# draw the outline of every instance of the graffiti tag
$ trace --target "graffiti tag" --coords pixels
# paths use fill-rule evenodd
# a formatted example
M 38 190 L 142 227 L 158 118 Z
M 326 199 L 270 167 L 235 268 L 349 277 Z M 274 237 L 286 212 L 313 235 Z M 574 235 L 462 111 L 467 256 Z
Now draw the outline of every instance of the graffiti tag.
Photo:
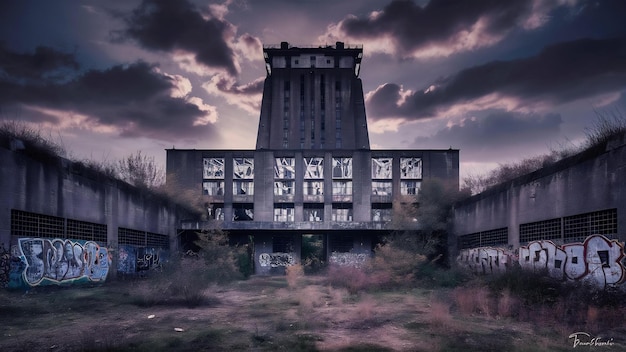
M 263 267 L 284 267 L 294 265 L 295 261 L 291 253 L 285 253 L 277 252 L 275 253 L 261 253 L 259 256 L 259 265 Z
M 22 278 L 27 285 L 32 286 L 48 284 L 57 284 L 82 279 L 90 281 L 102 281 L 106 279 L 111 261 L 107 249 L 92 241 L 88 241 L 81 243 L 76 241 L 61 239 L 19 238 L 16 250 L 17 257 L 23 265 L 13 264 L 20 272 Z
M 347 253 L 339 252 L 332 252 L 329 259 L 329 263 L 341 266 L 348 266 L 359 267 L 363 265 L 366 261 L 368 259 L 368 255 L 363 253 L 353 253 L 345 252 Z
M 545 240 L 534 241 L 525 246 L 520 247 L 517 260 L 519 264 L 523 269 L 535 271 L 545 271 L 553 278 L 566 280 L 587 280 L 599 286 L 606 286 L 622 284 L 626 281 L 626 268 L 623 263 L 624 256 L 624 245 L 616 240 L 611 240 L 601 235 L 593 235 L 586 238 L 583 243 L 573 243 L 559 246 L 551 241 Z M 463 249 L 457 259 L 458 263 L 477 273 L 490 274 L 504 272 L 508 262 L 514 261 L 513 254 L 501 248 L 474 248 L 472 249 Z

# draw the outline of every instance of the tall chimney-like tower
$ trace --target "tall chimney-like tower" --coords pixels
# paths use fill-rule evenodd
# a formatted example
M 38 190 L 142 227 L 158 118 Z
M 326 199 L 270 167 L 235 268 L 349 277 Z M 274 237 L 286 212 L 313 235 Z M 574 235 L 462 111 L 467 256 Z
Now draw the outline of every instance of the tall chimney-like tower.
M 265 80 L 258 132 L 256 149 L 308 149 L 341 149 L 359 150 L 370 149 L 366 118 L 362 83 L 359 77 L 360 66 L 363 53 L 362 46 L 350 46 L 338 41 L 335 46 L 297 47 L 283 41 L 279 46 L 264 46 L 264 53 L 267 75 Z

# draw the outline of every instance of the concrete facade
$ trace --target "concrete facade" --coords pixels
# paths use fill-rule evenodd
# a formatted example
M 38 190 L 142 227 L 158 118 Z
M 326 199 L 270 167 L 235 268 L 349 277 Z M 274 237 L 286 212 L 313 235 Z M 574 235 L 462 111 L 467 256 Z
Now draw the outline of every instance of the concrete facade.
M 537 171 L 513 180 L 470 198 L 458 204 L 455 209 L 453 223 L 456 240 L 448 241 L 456 248 L 451 248 L 451 254 L 460 250 L 481 247 L 501 247 L 511 249 L 517 249 L 533 241 L 549 240 L 558 245 L 585 241 L 590 235 L 599 235 L 622 242 L 626 240 L 626 150 L 626 136 L 621 136 Z
M 260 274 L 282 274 L 286 266 L 302 263 L 300 248 L 303 236 L 311 235 L 324 237 L 326 261 L 357 265 L 369 257 L 380 236 L 390 233 L 394 203 L 418 203 L 421 184 L 424 180 L 436 179 L 458 189 L 459 171 L 459 150 L 370 150 L 362 85 L 359 76 L 363 47 L 345 45 L 339 42 L 334 46 L 312 47 L 295 47 L 285 43 L 264 48 L 267 75 L 265 82 L 255 150 L 167 150 L 167 182 L 180 189 L 196 192 L 204 197 L 208 221 L 218 221 L 220 228 L 228 232 L 232 238 L 253 238 L 255 273 Z M 181 230 L 192 231 L 208 227 L 207 221 L 181 221 Z
M 3 253 L 1 284 L 5 286 L 26 284 L 32 286 L 40 284 L 68 284 L 62 281 L 80 281 L 87 270 L 87 262 L 91 260 L 91 271 L 99 270 L 98 280 L 114 277 L 119 273 L 134 274 L 139 270 L 158 264 L 158 256 L 166 256 L 169 251 L 177 249 L 176 233 L 179 218 L 187 216 L 187 211 L 163 198 L 138 189 L 61 157 L 48 155 L 14 140 L 4 142 L 0 149 L 0 248 Z M 78 268 L 76 274 L 70 278 L 66 273 L 60 277 L 51 278 L 53 265 L 67 269 L 69 263 Z M 75 248 L 65 255 L 55 254 L 54 250 L 64 245 Z M 30 279 L 26 279 L 26 271 L 32 274 Z

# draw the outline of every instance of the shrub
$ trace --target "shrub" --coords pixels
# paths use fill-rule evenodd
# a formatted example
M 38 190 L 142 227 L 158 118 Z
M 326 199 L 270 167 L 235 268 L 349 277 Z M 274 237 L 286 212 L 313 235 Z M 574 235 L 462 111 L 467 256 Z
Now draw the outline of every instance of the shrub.
M 298 286 L 302 279 L 304 274 L 302 265 L 298 264 L 295 265 L 287 266 L 285 270 L 286 274 L 286 278 L 288 285 L 290 288 L 294 288 Z
M 348 266 L 330 265 L 327 272 L 327 277 L 330 284 L 335 287 L 342 287 L 347 289 L 350 294 L 356 294 L 370 287 L 371 283 L 370 278 L 366 272 L 361 268 Z

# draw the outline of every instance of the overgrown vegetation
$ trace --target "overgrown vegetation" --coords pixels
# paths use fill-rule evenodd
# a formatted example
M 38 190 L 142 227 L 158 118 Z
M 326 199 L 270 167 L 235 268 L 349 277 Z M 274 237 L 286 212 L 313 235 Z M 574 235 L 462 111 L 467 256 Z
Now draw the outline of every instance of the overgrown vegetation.
M 495 186 L 533 172 L 584 151 L 604 144 L 608 141 L 616 137 L 626 134 L 626 118 L 618 110 L 608 111 L 610 110 L 600 111 L 595 110 L 596 117 L 591 126 L 585 128 L 585 140 L 578 145 L 571 143 L 563 143 L 552 149 L 546 154 L 529 157 L 516 162 L 505 163 L 492 170 L 485 174 L 469 174 L 463 178 L 461 188 L 472 195 L 480 193 Z
M 152 273 L 148 279 L 137 283 L 136 293 L 134 294 L 136 303 L 142 306 L 149 306 L 166 304 L 181 305 L 192 307 L 214 304 L 213 300 L 205 293 L 211 285 L 222 285 L 245 278 L 249 274 L 250 269 L 241 264 L 242 257 L 247 253 L 246 249 L 229 245 L 227 234 L 219 229 L 209 229 L 198 233 L 196 243 L 198 250 L 184 253 L 175 253 L 162 270 Z

